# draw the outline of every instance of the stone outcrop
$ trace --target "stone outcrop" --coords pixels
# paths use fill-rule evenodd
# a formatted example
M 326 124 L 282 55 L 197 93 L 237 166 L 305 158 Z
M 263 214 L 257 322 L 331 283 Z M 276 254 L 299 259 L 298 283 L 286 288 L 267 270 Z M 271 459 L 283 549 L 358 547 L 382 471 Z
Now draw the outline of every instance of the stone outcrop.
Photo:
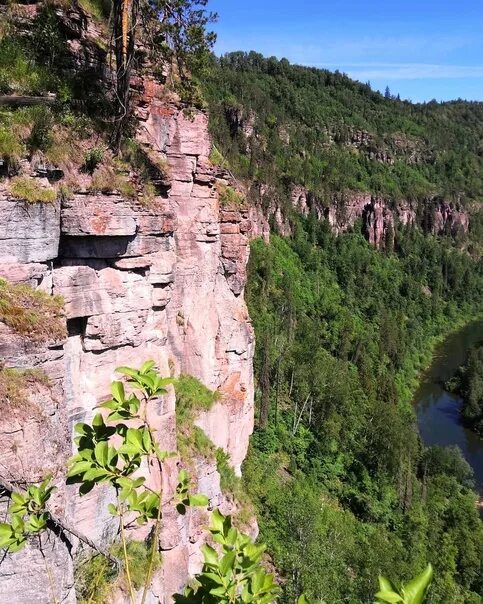
M 125 199 L 118 193 L 96 195 L 80 190 L 60 204 L 30 204 L 10 198 L 6 189 L 0 190 L 0 277 L 63 296 L 68 336 L 67 341 L 34 345 L 0 324 L 0 356 L 6 367 L 35 367 L 45 372 L 53 387 L 34 396 L 37 407 L 33 417 L 22 422 L 9 414 L 0 418 L 0 442 L 10 479 L 20 480 L 21 469 L 30 465 L 30 481 L 51 470 L 61 485 L 65 460 L 71 452 L 73 424 L 91 419 L 96 405 L 108 395 L 115 368 L 121 365 L 139 366 L 145 359 L 153 359 L 165 375 L 191 374 L 222 395 L 214 407 L 196 420 L 216 446 L 225 449 L 237 473 L 246 454 L 253 423 L 253 385 L 252 364 L 254 337 L 243 296 L 252 224 L 249 208 L 221 209 L 216 185 L 217 173 L 208 160 L 210 148 L 206 115 L 198 111 L 188 118 L 175 102 L 167 102 L 159 85 L 149 79 L 138 89 L 137 112 L 139 120 L 138 141 L 169 172 L 162 189 L 149 204 Z M 152 595 L 168 603 L 171 594 L 181 589 L 202 563 L 200 548 L 206 536 L 207 512 L 199 510 L 180 517 L 170 512 L 180 460 L 168 460 L 163 478 L 166 514 L 160 541 L 164 563 L 155 580 Z M 73 487 L 59 489 L 59 514 L 98 544 L 108 544 L 113 538 L 113 521 L 105 509 L 111 495 L 99 487 L 81 499 Z M 33 601 L 44 604 L 51 601 L 46 577 L 38 564 L 40 551 L 33 545 L 14 563 L 0 563 L 0 598 L 22 604 Z M 44 551 L 64 602 L 76 602 L 72 585 L 73 560 L 78 544 L 74 538 L 67 545 L 51 533 Z M 234 503 L 223 495 L 215 463 L 199 460 L 193 474 L 198 490 L 210 496 L 210 504 L 231 512 Z M 161 403 L 154 419 L 164 448 L 176 450 L 176 403 L 173 391 Z M 36 594 L 23 587 L 29 582 L 17 564 L 31 568 L 30 583 Z M 154 473 L 149 480 L 160 481 Z
M 396 202 L 386 200 L 382 197 L 366 193 L 344 193 L 327 200 L 320 200 L 305 187 L 298 185 L 291 186 L 290 203 L 284 207 L 279 203 L 263 201 L 271 198 L 271 190 L 264 185 L 258 185 L 251 191 L 255 199 L 255 209 L 251 210 L 253 216 L 257 216 L 257 212 L 262 212 L 261 207 L 267 207 L 264 213 L 269 222 L 273 222 L 277 231 L 284 236 L 291 235 L 290 213 L 294 210 L 306 217 L 313 213 L 321 221 L 327 221 L 334 233 L 339 234 L 353 228 L 359 220 L 362 233 L 371 244 L 380 247 L 393 244 L 396 225 L 411 226 L 436 235 L 449 235 L 455 238 L 466 235 L 469 229 L 470 218 L 469 211 L 455 202 L 450 202 L 437 198 L 428 199 L 420 203 L 404 200 Z M 262 227 L 256 236 L 264 235 Z

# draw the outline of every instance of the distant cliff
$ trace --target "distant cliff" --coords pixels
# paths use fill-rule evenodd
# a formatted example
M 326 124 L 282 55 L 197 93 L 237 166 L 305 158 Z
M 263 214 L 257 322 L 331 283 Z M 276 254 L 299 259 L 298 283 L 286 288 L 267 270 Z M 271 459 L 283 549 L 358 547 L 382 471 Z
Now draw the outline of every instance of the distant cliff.
M 481 210 L 481 200 L 483 196 L 481 144 L 483 117 L 483 103 L 458 101 L 439 104 L 435 102 L 419 105 L 393 98 L 387 98 L 342 74 L 320 69 L 292 65 L 285 59 L 266 58 L 255 52 L 233 52 L 213 61 L 212 69 L 205 81 L 205 94 L 209 100 L 211 127 L 220 158 L 247 187 L 251 203 L 263 209 L 265 216 L 281 234 L 290 234 L 294 223 L 294 213 L 325 220 L 336 233 L 357 227 L 375 246 L 392 245 L 398 227 L 410 225 L 436 235 L 447 235 L 459 241 L 469 235 L 472 214 Z

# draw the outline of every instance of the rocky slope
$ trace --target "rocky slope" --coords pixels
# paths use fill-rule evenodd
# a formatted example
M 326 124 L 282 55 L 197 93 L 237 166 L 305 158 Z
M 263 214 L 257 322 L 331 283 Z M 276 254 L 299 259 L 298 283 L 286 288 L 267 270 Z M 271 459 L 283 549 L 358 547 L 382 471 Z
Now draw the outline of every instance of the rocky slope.
M 49 382 L 30 386 L 25 405 L 9 409 L 0 417 L 1 477 L 18 484 L 32 482 L 52 472 L 58 488 L 54 503 L 56 514 L 100 546 L 113 540 L 113 525 L 105 508 L 111 494 L 99 488 L 80 499 L 73 487 L 64 487 L 65 460 L 71 455 L 73 424 L 92 418 L 94 407 L 108 395 L 115 368 L 120 365 L 139 366 L 145 359 L 153 359 L 164 375 L 191 374 L 222 395 L 214 407 L 196 420 L 216 446 L 224 448 L 238 473 L 246 453 L 253 422 L 253 383 L 252 364 L 254 337 L 243 296 L 251 225 L 248 208 L 220 208 L 216 169 L 209 163 L 210 141 L 205 113 L 196 111 L 188 117 L 175 101 L 167 101 L 162 87 L 150 78 L 136 81 L 137 141 L 168 166 L 163 188 L 149 203 L 127 199 L 118 193 L 92 194 L 80 185 L 69 199 L 47 203 L 28 203 L 11 195 L 9 177 L 0 184 L 0 278 L 64 298 L 66 337 L 54 340 L 19 334 L 14 328 L 0 321 L 0 355 L 2 367 L 41 370 Z M 0 598 L 18 603 L 51 601 L 43 555 L 52 569 L 56 592 L 63 602 L 75 602 L 73 583 L 74 559 L 81 549 L 78 540 L 67 534 L 47 533 L 41 546 L 33 542 L 26 551 L 4 558 L 0 566 Z M 191 574 L 200 568 L 206 512 L 192 512 L 180 518 L 169 512 L 181 459 L 168 460 L 163 478 L 166 514 L 160 539 L 163 563 L 154 583 L 152 601 L 170 601 L 170 595 L 182 588 Z M 198 458 L 194 479 L 199 491 L 209 496 L 211 506 L 233 511 L 233 502 L 223 495 L 215 462 Z M 176 403 L 174 391 L 160 402 L 156 422 L 163 449 L 176 451 Z M 74 12 L 64 17 L 72 24 L 72 45 L 86 49 L 89 24 Z M 22 172 L 44 188 L 51 185 L 46 175 L 31 162 L 22 161 Z M 121 591 L 114 599 L 124 601 Z

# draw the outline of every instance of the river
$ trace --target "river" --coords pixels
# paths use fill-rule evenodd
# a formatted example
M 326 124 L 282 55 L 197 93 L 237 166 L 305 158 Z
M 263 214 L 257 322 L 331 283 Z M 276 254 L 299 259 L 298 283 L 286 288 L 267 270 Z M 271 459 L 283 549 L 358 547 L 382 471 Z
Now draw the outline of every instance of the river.
M 468 349 L 478 342 L 483 340 L 483 320 L 472 323 L 447 337 L 436 349 L 431 366 L 424 373 L 414 399 L 416 407 L 418 423 L 421 436 L 426 445 L 457 445 L 461 450 L 464 456 L 473 469 L 476 489 L 483 495 L 483 439 L 479 438 L 475 433 L 462 425 L 459 411 L 463 402 L 459 397 L 444 390 L 442 383 L 452 377 L 457 369 L 464 362 Z

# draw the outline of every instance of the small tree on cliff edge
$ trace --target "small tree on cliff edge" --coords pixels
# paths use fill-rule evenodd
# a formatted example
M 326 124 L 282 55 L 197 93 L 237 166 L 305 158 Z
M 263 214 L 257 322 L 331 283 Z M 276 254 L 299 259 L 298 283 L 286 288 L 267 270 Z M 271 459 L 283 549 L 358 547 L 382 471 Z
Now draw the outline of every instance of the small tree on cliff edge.
M 116 62 L 116 96 L 118 111 L 114 133 L 114 145 L 118 147 L 123 129 L 130 114 L 130 78 L 135 59 L 135 48 L 141 30 L 156 63 L 168 61 L 176 65 L 177 74 L 182 85 L 189 90 L 191 85 L 190 74 L 196 73 L 205 62 L 216 37 L 213 32 L 208 32 L 206 28 L 208 24 L 216 20 L 216 14 L 204 10 L 208 0 L 113 0 L 113 29 L 114 51 Z

